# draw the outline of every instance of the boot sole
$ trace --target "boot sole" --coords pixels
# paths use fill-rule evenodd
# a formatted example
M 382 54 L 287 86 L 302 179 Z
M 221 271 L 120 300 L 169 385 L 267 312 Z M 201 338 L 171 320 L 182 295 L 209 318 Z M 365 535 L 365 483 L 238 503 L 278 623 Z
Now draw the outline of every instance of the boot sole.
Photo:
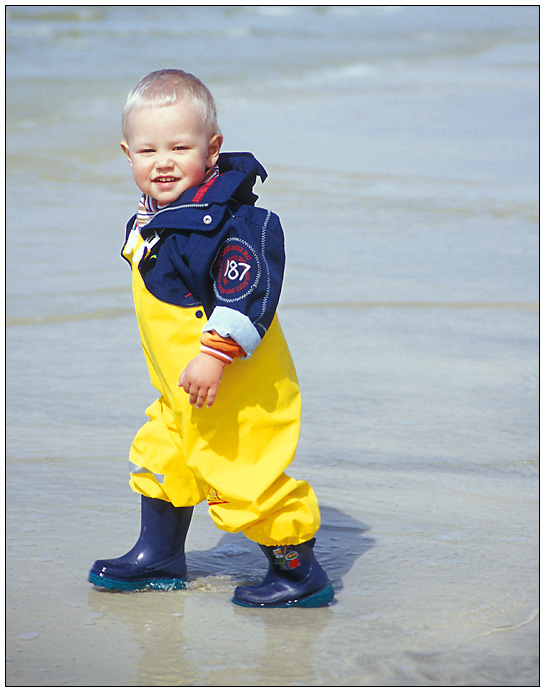
M 237 605 L 245 607 L 264 608 L 312 607 L 322 607 L 327 605 L 334 597 L 334 590 L 331 581 L 325 588 L 304 598 L 296 600 L 280 603 L 267 604 L 255 603 L 239 600 L 237 600 L 233 597 L 231 601 Z
M 88 581 L 100 589 L 110 591 L 120 591 L 124 592 L 154 590 L 172 591 L 186 588 L 186 580 L 182 578 L 155 578 L 138 581 L 121 581 L 99 576 L 91 572 L 89 574 Z

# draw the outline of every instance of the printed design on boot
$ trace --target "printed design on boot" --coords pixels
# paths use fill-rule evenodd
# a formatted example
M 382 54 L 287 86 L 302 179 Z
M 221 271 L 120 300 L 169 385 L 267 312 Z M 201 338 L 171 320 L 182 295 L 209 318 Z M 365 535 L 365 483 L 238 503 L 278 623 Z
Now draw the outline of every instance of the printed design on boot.
M 216 490 L 210 486 L 209 487 L 207 497 L 207 501 L 209 506 L 224 504 L 228 504 L 227 500 L 221 498 Z
M 272 549 L 276 563 L 281 569 L 286 570 L 294 569 L 300 565 L 298 552 L 290 546 L 279 546 Z

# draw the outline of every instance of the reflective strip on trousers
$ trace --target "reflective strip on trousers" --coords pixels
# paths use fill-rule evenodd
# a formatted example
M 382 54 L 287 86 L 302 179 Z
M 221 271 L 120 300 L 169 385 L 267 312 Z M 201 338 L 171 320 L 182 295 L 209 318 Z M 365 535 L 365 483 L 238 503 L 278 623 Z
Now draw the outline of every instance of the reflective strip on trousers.
M 154 476 L 159 483 L 164 483 L 165 478 L 164 474 L 160 474 L 154 473 L 148 469 L 143 467 L 140 467 L 133 463 L 134 462 L 129 461 L 129 469 L 130 473 L 135 475 L 142 474 L 150 474 Z

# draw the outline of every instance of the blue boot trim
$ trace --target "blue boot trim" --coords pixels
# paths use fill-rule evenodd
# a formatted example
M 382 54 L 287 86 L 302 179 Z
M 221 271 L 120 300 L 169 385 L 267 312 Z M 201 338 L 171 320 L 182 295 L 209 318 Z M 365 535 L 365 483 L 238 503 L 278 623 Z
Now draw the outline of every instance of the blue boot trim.
M 95 574 L 91 571 L 89 574 L 88 581 L 100 589 L 111 591 L 129 592 L 136 591 L 157 590 L 172 591 L 186 588 L 186 580 L 182 578 L 150 578 L 145 580 L 133 581 L 122 581 L 105 577 Z

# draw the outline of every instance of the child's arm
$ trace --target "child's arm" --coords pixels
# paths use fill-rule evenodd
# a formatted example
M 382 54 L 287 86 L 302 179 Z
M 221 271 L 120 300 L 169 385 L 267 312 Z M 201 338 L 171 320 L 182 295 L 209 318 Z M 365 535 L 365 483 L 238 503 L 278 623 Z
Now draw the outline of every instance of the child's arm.
M 243 356 L 250 357 L 264 337 L 274 318 L 281 293 L 285 261 L 284 238 L 279 218 L 273 213 L 263 209 L 252 208 L 229 219 L 228 224 L 229 234 L 220 247 L 212 263 L 203 273 L 208 280 L 212 276 L 212 304 L 207 306 L 208 321 L 203 328 L 204 333 L 215 332 L 223 338 L 229 337 L 235 340 L 245 352 Z M 206 290 L 201 291 L 202 295 L 210 295 L 210 288 L 207 283 Z
M 201 338 L 201 356 L 207 355 L 227 363 L 238 357 L 250 357 L 263 338 L 274 318 L 281 291 L 285 260 L 283 232 L 278 216 L 266 210 L 252 208 L 251 218 L 233 216 L 229 220 L 230 232 L 214 256 L 212 266 L 207 265 L 201 273 L 207 282 L 201 293 L 206 296 L 210 291 L 208 284 L 209 276 L 213 277 L 213 300 L 208 321 L 204 326 Z M 190 396 L 190 404 L 202 408 L 206 400 L 210 407 L 216 396 L 224 366 L 205 367 L 202 358 L 198 357 L 190 362 L 180 377 L 179 384 Z M 207 263 L 212 258 L 207 255 Z

